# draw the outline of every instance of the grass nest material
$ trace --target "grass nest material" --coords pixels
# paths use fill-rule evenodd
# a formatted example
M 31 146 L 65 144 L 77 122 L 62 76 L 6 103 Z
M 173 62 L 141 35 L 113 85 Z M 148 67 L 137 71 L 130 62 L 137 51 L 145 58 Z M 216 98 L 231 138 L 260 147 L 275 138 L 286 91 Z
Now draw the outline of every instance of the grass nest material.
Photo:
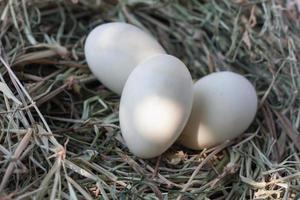
M 214 0 L 210 1 L 184 0 L 163 1 L 153 0 L 68 0 L 64 1 L 36 0 L 0 0 L 0 118 L 0 199 L 179 199 L 300 199 L 300 137 L 299 133 L 300 117 L 300 85 L 299 66 L 300 38 L 299 1 L 269 0 Z M 99 24 L 113 21 L 126 21 L 151 32 L 170 54 L 177 56 L 187 65 L 195 80 L 214 71 L 230 70 L 244 75 L 256 86 L 259 99 L 259 109 L 256 119 L 247 132 L 234 140 L 220 145 L 214 148 L 200 151 L 191 151 L 176 144 L 159 158 L 147 160 L 140 159 L 131 154 L 122 140 L 118 120 L 119 97 L 108 90 L 92 76 L 85 61 L 83 49 L 85 39 L 90 30 Z

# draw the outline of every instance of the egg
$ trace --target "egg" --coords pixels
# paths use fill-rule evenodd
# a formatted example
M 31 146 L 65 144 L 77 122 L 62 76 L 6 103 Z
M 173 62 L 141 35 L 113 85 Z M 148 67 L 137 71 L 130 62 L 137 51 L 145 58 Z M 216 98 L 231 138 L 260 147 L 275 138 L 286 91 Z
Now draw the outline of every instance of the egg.
M 187 121 L 191 111 L 193 98 L 193 84 L 190 73 L 184 64 L 178 59 L 170 55 L 162 54 L 150 58 L 137 66 L 130 75 L 126 83 L 120 100 L 119 117 L 122 135 L 130 151 L 137 156 L 143 158 L 152 158 L 158 156 L 168 149 L 177 139 L 182 131 Z
M 247 79 L 240 75 L 232 72 L 217 72 L 206 76 L 197 81 L 194 85 L 194 98 L 192 112 L 185 128 L 179 139 L 179 143 L 189 148 L 197 150 L 214 146 L 223 142 L 234 138 L 245 131 L 249 126 L 255 117 L 257 108 L 257 95 L 254 87 Z
M 165 54 L 165 51 L 162 47 L 151 35 L 132 25 L 120 22 L 113 22 L 111 23 L 107 23 L 96 27 L 90 32 L 86 40 L 84 49 L 86 60 L 90 69 L 97 79 L 103 83 L 107 88 L 120 95 L 127 79 L 129 75 L 136 66 L 146 59 L 158 54 Z

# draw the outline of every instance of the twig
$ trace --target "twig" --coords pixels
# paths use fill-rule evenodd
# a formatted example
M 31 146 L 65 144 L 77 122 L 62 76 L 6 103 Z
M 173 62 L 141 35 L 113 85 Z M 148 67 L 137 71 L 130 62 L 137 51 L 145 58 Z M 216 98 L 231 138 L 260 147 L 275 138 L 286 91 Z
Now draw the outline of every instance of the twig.
M 25 148 L 27 147 L 29 143 L 33 132 L 31 128 L 29 128 L 26 134 L 22 139 L 18 146 L 17 147 L 14 153 L 12 161 L 10 162 L 7 168 L 4 176 L 3 177 L 0 187 L 0 194 L 6 185 L 9 178 L 13 172 L 13 171 L 15 167 L 15 160 L 18 160 L 20 157 Z

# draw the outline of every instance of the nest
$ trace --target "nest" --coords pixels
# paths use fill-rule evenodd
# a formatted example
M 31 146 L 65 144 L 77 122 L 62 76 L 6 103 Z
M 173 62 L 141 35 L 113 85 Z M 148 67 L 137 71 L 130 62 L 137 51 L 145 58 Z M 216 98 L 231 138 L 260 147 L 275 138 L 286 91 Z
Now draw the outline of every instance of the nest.
M 300 137 L 299 133 L 300 119 L 300 98 L 298 94 L 300 87 L 299 64 L 300 40 L 299 1 L 270 0 L 266 1 L 238 0 L 234 1 L 222 0 L 215 1 L 195 0 L 188 1 L 178 0 L 173 1 L 143 0 L 69 0 L 65 1 L 11 0 L 1 0 L 0 5 L 0 118 L 0 199 L 187 199 L 299 199 L 300 181 Z M 152 33 L 164 47 L 168 53 L 178 57 L 187 65 L 195 80 L 211 72 L 229 70 L 242 74 L 254 84 L 257 90 L 259 99 L 259 108 L 257 116 L 251 127 L 243 134 L 231 142 L 200 151 L 192 151 L 175 144 L 159 158 L 147 160 L 140 159 L 131 154 L 122 140 L 118 118 L 119 97 L 108 90 L 90 74 L 84 56 L 83 47 L 86 36 L 96 25 L 113 21 L 126 21 Z

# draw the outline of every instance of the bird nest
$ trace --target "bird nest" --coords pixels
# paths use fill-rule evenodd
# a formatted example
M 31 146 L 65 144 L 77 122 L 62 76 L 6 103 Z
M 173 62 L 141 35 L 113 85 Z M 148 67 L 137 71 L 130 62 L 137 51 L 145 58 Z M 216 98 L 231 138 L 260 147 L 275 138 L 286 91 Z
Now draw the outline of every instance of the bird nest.
M 300 41 L 299 1 L 212 0 L 168 1 L 149 0 L 69 0 L 65 1 L 13 0 L 1 0 L 0 5 L 0 118 L 0 199 L 175 199 L 300 199 L 300 160 L 299 156 L 300 146 L 300 98 L 298 93 L 300 89 L 299 63 Z M 237 138 L 213 148 L 194 151 L 175 145 L 160 157 L 146 160 L 136 157 L 129 152 L 122 138 L 119 125 L 118 112 L 120 98 L 105 88 L 89 71 L 84 56 L 83 47 L 87 35 L 96 25 L 113 21 L 126 21 L 152 33 L 169 53 L 178 57 L 188 66 L 194 80 L 212 72 L 227 70 L 242 74 L 255 85 L 259 100 L 259 107 L 257 117 L 249 129 Z

